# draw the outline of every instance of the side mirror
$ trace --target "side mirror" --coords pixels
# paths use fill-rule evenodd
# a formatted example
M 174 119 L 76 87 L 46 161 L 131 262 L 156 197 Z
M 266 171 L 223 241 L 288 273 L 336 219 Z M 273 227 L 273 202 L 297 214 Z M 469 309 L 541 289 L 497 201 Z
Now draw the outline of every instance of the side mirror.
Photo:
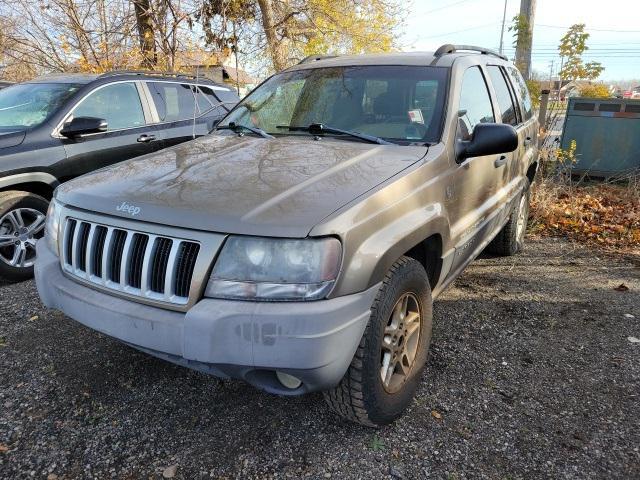
M 106 120 L 104 119 L 93 117 L 75 117 L 70 122 L 66 123 L 60 131 L 61 135 L 68 138 L 73 138 L 85 134 L 106 132 L 108 125 Z
M 518 146 L 518 138 L 516 130 L 510 125 L 491 123 L 480 123 L 475 126 L 471 140 L 467 141 L 458 140 L 456 148 L 456 158 L 458 163 L 462 163 L 466 158 L 488 155 L 506 153 L 516 150 Z

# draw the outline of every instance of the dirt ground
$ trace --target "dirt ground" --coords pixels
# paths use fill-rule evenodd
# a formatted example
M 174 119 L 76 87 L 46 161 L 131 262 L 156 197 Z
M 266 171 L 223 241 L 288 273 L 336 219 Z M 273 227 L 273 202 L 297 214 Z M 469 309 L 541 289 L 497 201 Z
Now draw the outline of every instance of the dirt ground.
M 431 357 L 415 402 L 405 416 L 394 424 L 376 431 L 346 423 L 328 412 L 320 394 L 288 399 L 264 394 L 239 381 L 223 381 L 153 359 L 41 306 L 33 282 L 0 286 L 0 479 L 142 478 L 217 478 L 452 479 L 475 478 L 500 479 L 573 478 L 577 479 L 640 478 L 640 259 L 606 255 L 551 238 L 530 240 L 526 252 L 512 258 L 479 258 L 436 302 Z

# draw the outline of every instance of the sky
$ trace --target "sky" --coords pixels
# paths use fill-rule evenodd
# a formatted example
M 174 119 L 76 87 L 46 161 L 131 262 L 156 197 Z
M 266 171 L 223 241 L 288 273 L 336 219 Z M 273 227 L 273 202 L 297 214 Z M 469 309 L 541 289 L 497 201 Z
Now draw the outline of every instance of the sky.
M 611 0 L 607 2 L 600 0 L 537 0 L 533 36 L 532 67 L 543 78 L 548 78 L 551 70 L 551 60 L 555 62 L 553 68 L 556 74 L 561 62 L 556 50 L 560 39 L 572 24 L 585 23 L 587 32 L 591 35 L 587 42 L 589 49 L 583 56 L 584 61 L 598 61 L 606 67 L 600 78 L 605 81 L 640 79 L 640 3 L 636 0 Z M 432 51 L 444 43 L 477 45 L 498 50 L 505 0 L 414 0 L 399 42 L 403 51 L 421 50 Z M 507 29 L 515 15 L 519 14 L 520 0 L 507 0 L 507 18 L 504 36 L 504 51 L 511 60 L 515 56 L 512 35 Z

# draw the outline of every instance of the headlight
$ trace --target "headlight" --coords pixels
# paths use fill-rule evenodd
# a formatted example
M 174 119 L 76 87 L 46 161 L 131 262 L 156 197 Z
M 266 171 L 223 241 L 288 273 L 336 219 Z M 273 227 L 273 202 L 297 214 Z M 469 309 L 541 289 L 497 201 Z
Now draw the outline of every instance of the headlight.
M 326 297 L 334 283 L 339 271 L 342 251 L 340 242 L 335 238 L 309 239 L 300 240 L 251 237 L 232 237 L 228 238 L 216 263 L 204 295 L 216 298 L 276 301 L 293 301 L 316 300 Z
M 46 218 L 45 229 L 45 237 L 48 247 L 58 256 L 58 238 L 62 208 L 61 204 L 54 199 L 52 199 L 49 206 Z

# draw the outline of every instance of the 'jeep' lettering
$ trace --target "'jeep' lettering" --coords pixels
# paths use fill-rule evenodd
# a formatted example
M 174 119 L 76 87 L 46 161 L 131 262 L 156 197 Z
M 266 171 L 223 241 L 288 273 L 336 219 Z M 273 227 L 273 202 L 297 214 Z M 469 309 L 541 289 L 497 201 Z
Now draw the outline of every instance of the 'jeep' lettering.
M 139 214 L 141 210 L 140 207 L 128 204 L 125 200 L 120 206 L 116 207 L 116 210 L 130 214 L 131 216 L 135 216 Z

